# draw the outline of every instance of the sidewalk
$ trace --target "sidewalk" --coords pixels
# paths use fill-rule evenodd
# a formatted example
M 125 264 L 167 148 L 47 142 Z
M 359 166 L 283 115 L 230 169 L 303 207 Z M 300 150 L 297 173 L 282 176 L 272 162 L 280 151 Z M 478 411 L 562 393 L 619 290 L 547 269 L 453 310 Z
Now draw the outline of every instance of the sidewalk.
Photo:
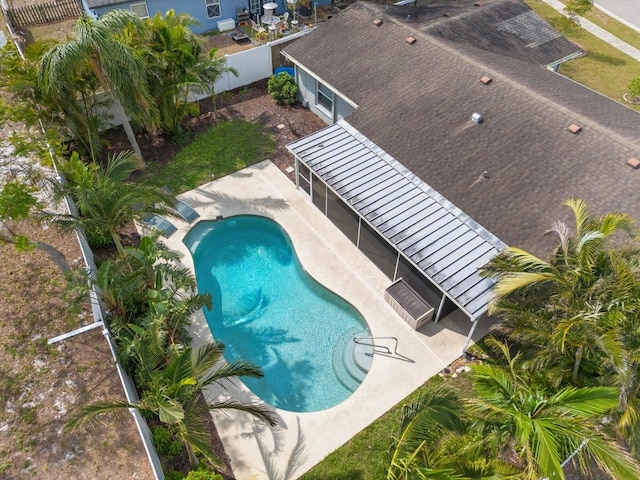
M 617 49 L 638 61 L 640 61 L 640 50 L 624 42 L 600 27 L 582 17 L 579 17 L 581 27 Z M 558 0 L 542 0 L 556 10 L 564 14 L 565 5 Z

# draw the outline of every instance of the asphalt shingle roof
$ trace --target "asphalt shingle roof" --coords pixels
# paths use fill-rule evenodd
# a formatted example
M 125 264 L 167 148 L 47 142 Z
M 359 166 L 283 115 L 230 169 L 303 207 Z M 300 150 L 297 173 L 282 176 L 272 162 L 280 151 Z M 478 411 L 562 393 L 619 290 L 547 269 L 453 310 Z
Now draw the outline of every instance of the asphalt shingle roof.
M 640 203 L 640 170 L 634 170 L 625 164 L 630 157 L 640 158 L 640 114 L 537 64 L 498 54 L 463 43 L 447 41 L 415 28 L 417 24 L 385 14 L 383 6 L 356 3 L 287 48 L 286 54 L 359 105 L 357 111 L 345 120 L 476 221 L 509 245 L 519 246 L 539 255 L 547 255 L 555 240 L 543 236 L 555 219 L 570 220 L 569 210 L 560 204 L 571 196 L 585 199 L 596 213 L 616 211 L 629 213 L 640 219 L 636 208 Z M 474 111 L 482 114 L 485 122 L 476 125 L 470 119 Z M 573 135 L 565 129 L 574 123 L 582 127 L 582 133 Z M 486 74 L 494 80 L 488 86 L 478 80 Z M 411 35 L 418 40 L 411 46 L 404 40 Z M 375 17 L 384 20 L 380 27 L 373 24 Z
M 87 7 L 91 9 L 91 8 L 95 8 L 108 6 L 126 3 L 130 3 L 125 0 L 86 0 Z

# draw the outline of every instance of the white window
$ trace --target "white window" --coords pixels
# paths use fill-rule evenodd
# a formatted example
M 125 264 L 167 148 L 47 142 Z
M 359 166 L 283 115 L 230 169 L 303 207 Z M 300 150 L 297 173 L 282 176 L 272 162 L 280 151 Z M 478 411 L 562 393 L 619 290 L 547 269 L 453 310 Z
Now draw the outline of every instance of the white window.
M 146 2 L 141 2 L 143 3 L 131 4 L 130 7 L 131 11 L 139 17 L 143 19 L 148 18 L 149 18 L 149 14 Z
M 221 16 L 220 5 L 220 0 L 205 0 L 206 7 L 207 13 L 207 18 L 212 18 L 219 17 Z
M 325 85 L 318 81 L 317 84 L 317 91 L 316 104 L 320 106 L 326 110 L 331 113 L 333 112 L 333 92 Z

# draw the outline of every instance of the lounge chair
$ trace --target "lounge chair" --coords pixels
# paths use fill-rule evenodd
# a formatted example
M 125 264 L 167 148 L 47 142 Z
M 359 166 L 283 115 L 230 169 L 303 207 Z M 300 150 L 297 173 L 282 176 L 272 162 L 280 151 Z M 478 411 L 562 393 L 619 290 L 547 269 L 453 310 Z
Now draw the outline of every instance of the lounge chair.
M 185 202 L 176 198 L 176 210 L 181 217 L 190 224 L 196 219 L 201 216 L 195 211 L 195 209 Z M 165 193 L 172 194 L 168 186 L 164 185 L 162 189 Z
M 176 209 L 179 215 L 186 221 L 190 224 L 195 220 L 200 217 L 200 216 L 196 210 L 188 204 L 182 200 L 176 199 Z
M 145 217 L 143 221 L 145 224 L 154 229 L 158 230 L 161 234 L 167 238 L 169 238 L 178 229 L 171 222 L 164 218 L 156 214 L 150 214 Z

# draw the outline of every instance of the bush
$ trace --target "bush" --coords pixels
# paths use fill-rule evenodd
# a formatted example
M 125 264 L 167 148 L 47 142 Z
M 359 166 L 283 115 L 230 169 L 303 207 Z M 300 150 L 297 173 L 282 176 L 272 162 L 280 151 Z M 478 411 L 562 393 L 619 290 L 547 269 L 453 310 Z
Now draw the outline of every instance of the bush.
M 185 478 L 185 480 L 223 480 L 222 476 L 213 472 L 201 469 L 200 469 L 189 472 L 189 473 Z
M 279 105 L 293 105 L 296 101 L 298 92 L 298 88 L 293 77 L 285 72 L 281 72 L 271 77 L 268 82 L 268 92 L 276 102 Z
M 180 453 L 183 448 L 183 443 L 179 440 L 174 438 L 174 437 L 169 430 L 160 426 L 158 426 L 153 428 L 152 432 L 153 442 L 159 455 L 169 457 L 167 458 L 172 458 Z
M 640 77 L 638 77 L 631 80 L 628 85 L 627 88 L 629 94 L 635 97 L 640 97 Z

